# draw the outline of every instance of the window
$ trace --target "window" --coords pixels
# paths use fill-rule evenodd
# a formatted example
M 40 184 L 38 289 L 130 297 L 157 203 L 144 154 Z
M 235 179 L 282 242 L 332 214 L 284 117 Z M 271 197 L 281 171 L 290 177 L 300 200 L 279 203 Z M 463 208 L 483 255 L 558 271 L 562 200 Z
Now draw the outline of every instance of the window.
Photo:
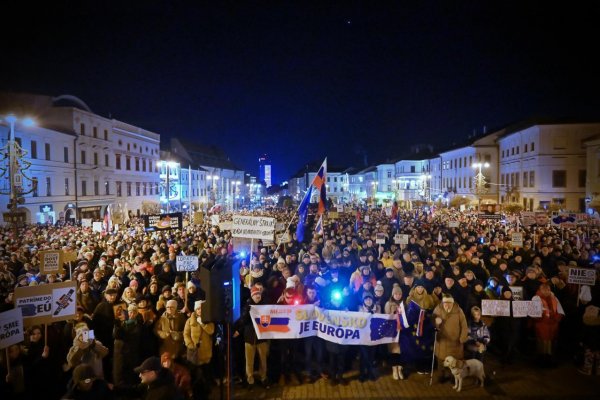
M 130 143 L 127 143 L 127 150 L 130 151 L 131 145 L 130 147 Z
M 504 150 L 502 150 L 501 155 L 502 158 L 504 158 L 505 154 Z
M 586 185 L 586 170 L 579 170 L 578 175 L 578 179 L 579 187 L 585 187 Z
M 50 145 L 49 143 L 45 143 L 45 159 L 47 160 L 51 160 L 51 154 Z
M 524 147 L 524 153 L 527 153 L 528 151 L 528 144 L 525 144 Z
M 37 159 L 37 142 L 32 140 L 31 143 L 31 158 L 33 159 Z
M 147 183 L 143 183 L 143 195 L 146 196 L 147 194 Z
M 22 139 L 18 137 L 16 137 L 15 140 L 20 147 L 22 147 Z
M 519 180 L 520 176 L 520 174 L 519 173 L 515 173 L 515 186 L 518 187 L 519 187 L 520 179 Z
M 411 173 L 414 173 L 415 171 L 415 166 L 413 165 L 411 165 L 410 170 Z
M 104 140 L 108 140 L 108 132 L 105 128 L 104 131 Z
M 554 170 L 552 173 L 552 186 L 556 188 L 565 188 L 566 186 L 566 171 L 564 170 Z
M 32 196 L 34 197 L 38 197 L 38 179 L 36 178 L 32 178 L 32 183 L 33 187 Z
M 472 156 L 469 156 L 469 164 L 467 165 L 471 166 L 472 164 Z
M 121 156 L 120 154 L 116 154 L 116 169 L 121 169 Z
M 531 144 L 531 150 L 532 152 L 535 151 L 535 144 L 533 141 Z
M 105 189 L 105 195 L 110 195 L 110 186 L 108 181 L 105 181 L 105 185 L 104 183 Z
M 86 128 L 84 123 L 81 123 L 80 126 L 80 133 L 81 135 L 85 135 L 85 130 Z
M 80 160 L 81 164 L 86 164 L 86 153 L 83 149 L 81 152 L 81 155 Z
M 528 187 L 529 182 L 528 180 L 529 176 L 528 178 L 528 173 L 527 171 L 523 173 L 523 187 Z
M 529 187 L 535 187 L 535 171 L 530 171 L 529 178 Z
M 511 155 L 514 155 L 515 153 L 515 149 L 513 146 L 511 149 Z
M 392 176 L 392 171 L 387 171 L 387 178 L 391 178 Z M 334 182 L 337 182 L 337 180 L 338 179 L 334 178 Z
M 504 185 L 505 181 L 505 174 L 501 174 L 501 185 Z
M 94 165 L 98 165 L 98 153 L 94 153 Z
M 97 196 L 99 195 L 99 183 L 96 179 L 94 182 L 94 195 Z
M 491 156 L 490 154 L 486 154 L 485 156 L 484 154 L 484 162 L 492 163 L 491 162 Z
M 520 148 L 518 145 L 516 148 L 516 154 L 518 155 L 519 154 Z
M 140 170 L 139 159 L 138 157 L 135 157 L 135 170 L 138 171 Z
M 107 154 L 105 154 L 105 166 L 108 167 L 109 165 L 109 155 Z
M 128 182 L 126 183 L 127 187 L 127 196 L 130 197 L 131 197 L 131 182 Z
M 51 179 L 50 177 L 46 177 L 46 196 L 52 196 L 51 183 Z
M 144 159 L 142 159 L 142 171 L 145 172 L 146 172 L 146 160 Z
M 87 183 L 86 181 L 82 181 L 81 183 L 82 187 L 82 196 L 87 196 Z
M 69 178 L 65 178 L 64 183 L 65 192 L 65 196 L 68 196 L 69 194 Z
M 116 187 L 117 197 L 122 197 L 122 183 L 119 181 L 116 182 Z
M 69 162 L 69 148 L 65 146 L 63 150 L 63 154 L 64 162 L 67 163 Z
M 462 168 L 462 158 L 460 158 L 459 161 L 459 168 Z
M 126 170 L 131 170 L 131 160 L 129 156 L 126 156 Z
M 97 131 L 98 133 L 97 127 L 93 127 L 93 137 L 96 138 L 97 138 Z
M 136 196 L 140 196 L 140 182 L 136 182 Z

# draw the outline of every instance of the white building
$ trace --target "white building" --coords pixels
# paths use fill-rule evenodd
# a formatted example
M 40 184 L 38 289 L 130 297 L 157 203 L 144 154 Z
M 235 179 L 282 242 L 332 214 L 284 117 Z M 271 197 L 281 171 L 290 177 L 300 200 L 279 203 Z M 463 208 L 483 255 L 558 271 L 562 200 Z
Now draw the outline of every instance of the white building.
M 507 128 L 498 140 L 500 157 L 500 182 L 501 186 L 500 197 L 501 202 L 520 202 L 526 210 L 534 210 L 540 208 L 546 208 L 552 203 L 558 204 L 563 209 L 573 211 L 585 211 L 586 184 L 588 177 L 587 169 L 591 177 L 588 184 L 589 196 L 593 196 L 598 167 L 594 161 L 598 144 L 585 140 L 600 133 L 600 123 L 531 123 L 524 126 Z M 589 158 L 586 164 L 586 145 Z
M 159 135 L 113 119 L 109 119 L 93 113 L 85 103 L 76 97 L 68 95 L 55 97 L 25 94 L 3 93 L 0 97 L 0 108 L 7 113 L 16 108 L 25 114 L 35 116 L 39 130 L 26 131 L 22 139 L 29 151 L 35 146 L 36 150 L 31 152 L 32 170 L 38 171 L 38 197 L 44 193 L 43 205 L 45 210 L 53 209 L 54 217 L 80 220 L 84 218 L 99 220 L 103 217 L 109 205 L 127 205 L 127 209 L 134 214 L 139 214 L 143 200 L 158 202 L 158 172 L 155 166 L 159 156 Z M 38 216 L 38 199 L 31 195 L 27 198 L 26 205 L 33 213 L 29 222 L 46 222 L 51 215 Z M 47 168 L 57 168 L 64 172 L 50 175 Z M 50 148 L 50 160 L 46 159 L 46 147 Z M 65 139 L 65 135 L 70 136 L 70 143 Z
M 429 160 L 415 159 L 404 159 L 394 162 L 394 177 L 393 185 L 396 195 L 396 199 L 401 206 L 407 206 L 411 202 L 416 200 L 427 201 L 430 195 L 430 184 L 431 180 Z

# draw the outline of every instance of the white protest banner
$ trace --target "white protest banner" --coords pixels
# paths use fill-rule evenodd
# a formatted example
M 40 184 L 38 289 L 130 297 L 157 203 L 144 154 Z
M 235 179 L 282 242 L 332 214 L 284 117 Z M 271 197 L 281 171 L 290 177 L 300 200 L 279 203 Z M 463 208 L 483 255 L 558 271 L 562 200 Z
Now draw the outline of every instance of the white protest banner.
M 56 250 L 52 251 L 39 251 L 40 268 L 40 272 L 44 274 L 55 274 L 64 272 L 63 265 L 63 259 L 61 250 Z
M 448 227 L 451 228 L 458 228 L 459 226 L 459 222 L 457 221 L 449 221 L 448 223 Z
M 25 326 L 30 326 L 36 324 L 50 323 L 74 318 L 76 309 L 75 305 L 76 299 L 76 281 L 67 281 L 58 283 L 33 286 L 19 287 L 15 288 L 14 296 L 15 298 L 15 307 L 21 309 Z
M 385 244 L 385 233 L 377 233 L 376 236 L 376 244 Z
M 578 268 L 569 268 L 569 273 L 567 282 L 569 283 L 583 285 L 588 285 L 592 286 L 595 285 L 596 276 L 595 275 L 596 272 L 595 269 Z
M 530 301 L 513 301 L 512 303 L 513 313 L 513 317 L 517 318 L 526 317 L 529 315 L 530 309 Z
M 364 217 L 364 221 L 365 223 L 369 223 L 370 221 L 370 217 L 369 215 L 365 215 Z
M 83 228 L 90 227 L 92 227 L 92 219 L 84 218 L 82 219 L 81 220 L 81 224 Z
M 394 342 L 398 340 L 398 333 L 397 320 L 394 315 L 329 310 L 311 305 L 288 306 L 284 305 L 263 305 L 251 307 L 250 314 L 258 339 L 291 339 L 317 336 L 331 342 L 349 345 L 375 345 Z
M 181 271 L 187 272 L 196 271 L 198 268 L 198 258 L 195 254 L 191 256 L 176 256 L 176 268 L 178 272 L 183 272 Z
M 24 332 L 22 312 L 20 308 L 16 308 L 5 312 L 0 313 L 0 350 L 24 341 Z
M 289 243 L 291 240 L 290 234 L 287 232 L 285 233 L 277 234 L 275 242 L 278 243 Z
M 232 221 L 223 221 L 218 224 L 220 230 L 223 231 L 231 231 L 233 226 Z
M 212 226 L 216 226 L 219 225 L 220 221 L 220 216 L 217 214 L 213 214 L 215 215 L 211 215 L 211 224 Z
M 253 216 L 233 215 L 233 225 L 231 231 L 233 237 L 244 238 L 268 240 L 273 240 L 276 221 L 275 218 L 258 216 L 259 217 Z
M 482 300 L 482 315 L 497 316 L 510 316 L 510 302 L 505 300 Z
M 337 206 L 337 211 L 340 213 L 344 213 L 344 206 L 340 204 L 340 205 Z
M 523 234 L 520 232 L 513 232 L 511 236 L 511 238 L 512 246 L 517 247 L 523 247 Z
M 541 300 L 538 296 L 534 296 L 530 302 L 528 315 L 531 317 L 537 318 L 541 318 L 542 316 L 543 308 Z

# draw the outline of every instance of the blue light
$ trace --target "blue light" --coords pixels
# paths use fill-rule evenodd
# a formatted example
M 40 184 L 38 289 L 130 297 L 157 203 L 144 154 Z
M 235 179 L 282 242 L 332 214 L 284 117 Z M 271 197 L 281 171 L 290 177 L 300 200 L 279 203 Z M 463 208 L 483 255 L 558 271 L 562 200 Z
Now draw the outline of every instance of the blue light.
M 246 253 L 245 251 L 242 251 L 239 253 L 240 257 L 245 258 L 247 254 Z
M 335 300 L 341 300 L 342 298 L 342 294 L 341 292 L 336 290 L 332 292 L 332 299 Z

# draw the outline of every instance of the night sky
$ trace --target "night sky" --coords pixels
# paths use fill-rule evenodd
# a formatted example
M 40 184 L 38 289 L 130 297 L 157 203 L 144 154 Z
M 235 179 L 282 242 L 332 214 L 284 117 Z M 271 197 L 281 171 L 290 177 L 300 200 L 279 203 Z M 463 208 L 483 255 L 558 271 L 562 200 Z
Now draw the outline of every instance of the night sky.
M 501 127 L 533 116 L 582 119 L 600 121 L 599 3 L 564 3 L 555 8 L 545 3 L 468 1 L 450 2 L 431 1 L 305 2 L 213 2 L 219 6 L 204 6 L 180 1 L 158 2 L 103 1 L 83 6 L 80 1 L 55 1 L 47 2 L 20 2 L 14 9 L 3 9 L 0 90 L 24 91 L 50 95 L 73 94 L 83 99 L 96 113 L 129 122 L 161 134 L 161 138 L 179 137 L 223 147 L 237 165 L 256 175 L 259 155 L 266 152 L 272 158 L 275 182 L 286 180 L 305 163 L 329 157 L 329 165 L 361 167 L 365 151 L 371 164 L 403 155 L 413 143 L 430 143 L 439 149 L 464 140 L 474 132 Z

